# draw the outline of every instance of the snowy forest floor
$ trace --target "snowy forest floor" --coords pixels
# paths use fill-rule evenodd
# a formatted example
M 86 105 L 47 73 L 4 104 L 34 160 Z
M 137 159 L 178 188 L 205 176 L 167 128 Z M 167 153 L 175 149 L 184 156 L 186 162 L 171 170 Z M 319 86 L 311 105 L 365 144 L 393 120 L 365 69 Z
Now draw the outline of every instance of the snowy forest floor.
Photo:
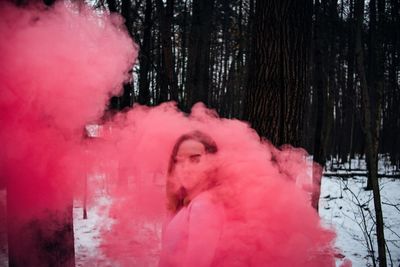
M 365 176 L 356 176 L 352 175 L 348 178 L 336 177 L 330 171 L 328 175 L 323 177 L 322 181 L 319 212 L 325 224 L 335 229 L 337 233 L 336 246 L 346 258 L 350 259 L 355 267 L 372 266 L 372 249 L 376 259 L 376 236 L 374 232 L 374 212 L 372 191 L 364 191 L 367 180 Z M 98 196 L 97 205 L 88 209 L 88 219 L 84 220 L 82 216 L 83 212 L 81 202 L 74 203 L 74 220 L 75 242 L 76 266 L 113 266 L 99 251 L 100 240 L 99 227 L 110 222 L 107 218 L 99 216 L 98 210 L 102 210 L 101 214 L 105 214 L 109 201 L 105 192 Z M 383 213 L 385 224 L 385 235 L 388 252 L 388 266 L 400 266 L 400 179 L 392 178 L 380 178 Z M 5 190 L 0 190 L 0 267 L 8 267 L 6 240 L 6 223 L 5 202 L 6 194 Z M 369 240 L 372 240 L 372 247 Z
M 321 193 L 319 205 L 319 213 L 326 224 L 332 226 L 337 232 L 336 246 L 341 249 L 343 254 L 352 261 L 354 267 L 372 266 L 371 249 L 369 238 L 372 240 L 375 259 L 377 256 L 376 235 L 374 231 L 374 212 L 372 191 L 365 191 L 364 188 L 367 183 L 366 177 L 358 177 L 343 179 L 335 177 L 323 177 L 321 189 Z M 385 237 L 388 251 L 387 255 L 388 266 L 399 266 L 400 262 L 400 190 L 400 179 L 388 178 L 381 178 L 380 182 L 382 205 L 385 227 Z

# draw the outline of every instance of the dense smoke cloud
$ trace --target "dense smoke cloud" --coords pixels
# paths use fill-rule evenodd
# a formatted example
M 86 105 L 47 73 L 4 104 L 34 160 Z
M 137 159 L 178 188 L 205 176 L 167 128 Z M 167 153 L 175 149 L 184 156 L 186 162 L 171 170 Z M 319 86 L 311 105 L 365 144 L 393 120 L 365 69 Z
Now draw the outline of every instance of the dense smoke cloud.
M 0 44 L 0 119 L 1 123 L 0 140 L 0 187 L 7 187 L 8 227 L 10 250 L 14 259 L 24 258 L 29 266 L 39 266 L 40 257 L 33 248 L 41 249 L 43 239 L 52 239 L 51 235 L 58 228 L 63 226 L 59 223 L 66 216 L 65 212 L 72 204 L 72 195 L 82 184 L 86 169 L 82 141 L 85 124 L 98 120 L 103 113 L 109 98 L 120 91 L 124 80 L 129 79 L 128 73 L 137 56 L 137 48 L 123 28 L 123 20 L 119 17 L 101 14 L 87 8 L 61 2 L 50 8 L 39 5 L 18 8 L 3 1 L 0 5 L 0 34 L 3 38 Z M 21 255 L 22 251 L 33 255 Z
M 318 215 L 311 206 L 310 193 L 317 188 L 313 182 L 319 180 L 312 177 L 315 166 L 306 160 L 307 153 L 302 149 L 286 146 L 279 150 L 266 140 L 262 140 L 248 124 L 240 121 L 219 118 L 216 113 L 200 104 L 196 105 L 188 115 L 182 113 L 171 102 L 152 108 L 136 106 L 130 111 L 117 116 L 115 120 L 103 126 L 103 129 L 112 129 L 112 134 L 103 134 L 101 141 L 111 145 L 99 148 L 94 141 L 92 148 L 99 155 L 109 155 L 103 160 L 107 161 L 110 154 L 116 153 L 111 158 L 118 160 L 119 175 L 111 176 L 118 180 L 110 181 L 115 186 L 111 216 L 115 220 L 111 231 L 105 229 L 103 237 L 104 250 L 109 257 L 113 257 L 124 266 L 150 266 L 157 261 L 160 249 L 161 235 L 161 228 L 166 217 L 165 178 L 172 147 L 179 136 L 194 130 L 199 130 L 210 135 L 218 145 L 219 150 L 215 159 L 210 163 L 215 170 L 214 177 L 220 185 L 209 192 L 214 199 L 225 207 L 226 219 L 221 238 L 217 249 L 216 266 L 243 266 L 248 263 L 252 266 L 262 266 L 266 263 L 272 266 L 331 266 L 334 261 L 332 243 L 335 233 L 322 227 Z M 198 231 L 200 237 L 213 229 L 202 229 L 200 224 Z M 117 189 L 123 179 L 123 186 Z M 112 169 L 105 172 L 113 173 Z

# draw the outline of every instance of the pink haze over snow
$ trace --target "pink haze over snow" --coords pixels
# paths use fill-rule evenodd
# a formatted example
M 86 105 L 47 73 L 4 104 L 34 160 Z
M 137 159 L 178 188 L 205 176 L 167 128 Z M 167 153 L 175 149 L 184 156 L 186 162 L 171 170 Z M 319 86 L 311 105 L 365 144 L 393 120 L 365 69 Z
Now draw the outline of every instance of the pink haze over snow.
M 0 186 L 7 187 L 8 207 L 16 211 L 8 220 L 27 222 L 45 215 L 47 210 L 62 210 L 71 205 L 72 197 L 81 197 L 85 176 L 99 170 L 108 175 L 108 182 L 113 185 L 111 192 L 112 202 L 109 216 L 115 221 L 110 229 L 102 231 L 102 249 L 108 257 L 124 266 L 147 266 L 157 261 L 160 248 L 160 231 L 166 215 L 165 180 L 170 154 L 175 141 L 179 136 L 192 130 L 200 130 L 212 136 L 220 149 L 214 164 L 220 186 L 211 192 L 215 199 L 224 205 L 227 219 L 219 244 L 217 266 L 333 266 L 335 249 L 331 248 L 335 233 L 322 227 L 318 215 L 311 206 L 308 192 L 318 189 L 311 182 L 312 169 L 305 160 L 306 151 L 288 146 L 278 149 L 260 137 L 245 122 L 220 118 L 216 113 L 200 104 L 195 105 L 189 115 L 178 110 L 174 103 L 165 103 L 155 107 L 135 106 L 131 110 L 116 115 L 112 120 L 101 122 L 109 97 L 120 92 L 123 82 L 130 78 L 128 73 L 137 57 L 138 50 L 123 26 L 123 20 L 117 16 L 62 2 L 50 8 L 40 6 L 19 8 L 3 3 L 0 7 L 0 33 L 3 37 L 0 47 L 0 119 L 1 123 Z M 102 123 L 103 134 L 99 138 L 89 139 L 84 137 L 85 124 Z M 208 229 L 198 229 L 200 234 Z

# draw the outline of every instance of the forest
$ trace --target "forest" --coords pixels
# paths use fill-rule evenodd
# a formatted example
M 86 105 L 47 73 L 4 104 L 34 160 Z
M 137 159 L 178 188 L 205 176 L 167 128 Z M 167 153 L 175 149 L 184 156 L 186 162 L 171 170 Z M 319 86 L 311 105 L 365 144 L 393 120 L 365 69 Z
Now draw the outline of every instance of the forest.
M 318 161 L 322 163 L 329 156 L 338 156 L 343 162 L 366 151 L 364 117 L 365 98 L 362 89 L 367 89 L 369 100 L 367 107 L 371 117 L 371 127 L 376 129 L 379 153 L 389 155 L 392 163 L 399 167 L 399 98 L 400 71 L 399 66 L 400 40 L 400 19 L 399 2 L 395 0 L 348 1 L 257 1 L 224 1 L 220 0 L 196 1 L 150 1 L 109 0 L 96 2 L 95 7 L 121 13 L 128 29 L 140 49 L 139 59 L 132 73 L 133 82 L 125 85 L 124 95 L 112 99 L 110 108 L 121 110 L 134 104 L 155 105 L 167 101 L 176 101 L 181 109 L 188 111 L 194 103 L 201 101 L 208 107 L 214 108 L 221 117 L 248 120 L 259 133 L 277 145 L 288 143 L 306 148 L 310 154 L 318 154 Z M 357 13 L 357 5 L 365 6 Z
M 400 164 L 400 0 L 231 0 L 96 0 L 86 1 L 72 0 L 80 5 L 87 4 L 100 11 L 120 14 L 124 19 L 124 25 L 139 49 L 138 60 L 130 72 L 131 79 L 123 85 L 122 95 L 112 96 L 102 118 L 105 123 L 117 114 L 126 112 L 136 105 L 156 106 L 165 102 L 174 101 L 179 109 L 188 113 L 196 103 L 201 102 L 207 107 L 215 110 L 221 117 L 246 121 L 256 130 L 259 135 L 278 147 L 287 144 L 305 149 L 322 166 L 333 159 L 342 164 L 349 162 L 357 156 L 365 156 L 368 172 L 368 189 L 373 190 L 376 218 L 380 266 L 386 266 L 384 237 L 379 235 L 384 226 L 380 205 L 378 160 L 384 158 L 399 171 Z M 12 0 L 19 6 L 24 6 L 36 1 L 22 0 Z M 52 0 L 43 0 L 44 4 L 51 6 L 58 1 Z

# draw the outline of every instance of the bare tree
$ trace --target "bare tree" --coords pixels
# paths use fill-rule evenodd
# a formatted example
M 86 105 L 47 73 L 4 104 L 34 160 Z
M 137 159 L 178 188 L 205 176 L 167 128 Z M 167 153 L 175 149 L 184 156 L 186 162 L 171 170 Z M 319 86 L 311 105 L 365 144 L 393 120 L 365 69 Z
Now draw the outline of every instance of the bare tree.
M 168 0 L 166 8 L 162 0 L 156 0 L 157 9 L 157 13 L 160 21 L 159 24 L 161 38 L 162 52 L 162 67 L 160 68 L 161 72 L 161 87 L 166 88 L 161 90 L 164 92 L 165 90 L 166 95 L 162 97 L 161 101 L 171 100 L 178 101 L 178 92 L 177 79 L 175 69 L 175 62 L 172 43 L 172 38 L 173 34 L 171 30 L 172 20 L 173 18 L 174 0 Z
M 151 63 L 151 45 L 152 31 L 151 31 L 153 23 L 152 20 L 152 0 L 146 0 L 145 5 L 144 19 L 143 28 L 143 38 L 139 52 L 139 62 L 140 66 L 138 80 L 139 78 L 139 89 L 138 102 L 141 104 L 149 104 L 150 100 L 150 86 L 149 75 Z
M 381 201 L 378 177 L 378 155 L 379 133 L 378 126 L 379 116 L 374 116 L 371 106 L 371 100 L 364 65 L 364 55 L 362 47 L 362 28 L 364 16 L 364 0 L 356 0 L 355 5 L 356 29 L 355 50 L 357 71 L 360 82 L 360 85 L 362 93 L 364 117 L 364 129 L 366 145 L 366 150 L 368 166 L 368 173 L 372 188 L 374 197 L 374 202 L 376 221 L 376 228 L 378 245 L 379 265 L 381 267 L 387 267 L 386 257 L 386 253 L 384 233 L 384 225 L 382 212 Z
M 201 101 L 208 105 L 209 87 L 210 80 L 209 76 L 210 58 L 209 59 L 210 51 L 212 25 L 212 21 L 215 0 L 193 0 L 193 4 L 190 33 L 189 37 L 188 52 L 187 74 L 186 81 L 186 91 L 188 95 L 187 109 L 197 102 Z

